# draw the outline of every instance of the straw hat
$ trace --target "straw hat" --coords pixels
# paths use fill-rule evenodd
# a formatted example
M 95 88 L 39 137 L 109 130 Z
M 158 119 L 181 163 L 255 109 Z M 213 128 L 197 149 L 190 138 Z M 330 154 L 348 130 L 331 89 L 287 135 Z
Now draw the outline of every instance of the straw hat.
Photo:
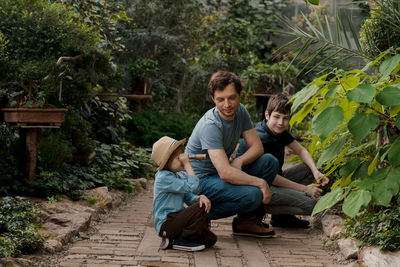
M 186 138 L 179 141 L 176 140 L 167 136 L 163 136 L 165 137 L 160 138 L 157 142 L 153 144 L 152 153 L 151 158 L 159 165 L 158 170 L 162 170 L 165 166 L 165 165 L 168 161 L 171 155 L 179 146 L 184 144 L 186 142 Z

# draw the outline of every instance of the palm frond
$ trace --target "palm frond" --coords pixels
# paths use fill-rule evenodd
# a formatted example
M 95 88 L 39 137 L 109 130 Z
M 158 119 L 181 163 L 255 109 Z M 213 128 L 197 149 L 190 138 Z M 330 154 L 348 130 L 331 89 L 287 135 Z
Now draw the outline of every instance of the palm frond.
M 286 52 L 290 52 L 294 55 L 290 64 L 300 59 L 307 64 L 302 67 L 302 72 L 305 71 L 309 72 L 317 68 L 323 66 L 325 70 L 327 65 L 330 67 L 337 66 L 351 58 L 359 58 L 370 61 L 371 59 L 363 51 L 359 42 L 359 38 L 352 22 L 351 17 L 347 14 L 340 16 L 338 14 L 334 16 L 335 21 L 333 28 L 329 23 L 327 15 L 322 18 L 315 12 L 316 26 L 309 20 L 305 14 L 301 14 L 309 30 L 307 31 L 303 29 L 286 17 L 276 18 L 289 30 L 285 31 L 268 30 L 272 32 L 292 37 L 293 39 L 276 50 L 274 54 L 278 56 Z M 324 59 L 317 61 L 318 56 Z M 351 44 L 354 39 L 355 47 Z M 308 69 L 311 65 L 312 67 Z

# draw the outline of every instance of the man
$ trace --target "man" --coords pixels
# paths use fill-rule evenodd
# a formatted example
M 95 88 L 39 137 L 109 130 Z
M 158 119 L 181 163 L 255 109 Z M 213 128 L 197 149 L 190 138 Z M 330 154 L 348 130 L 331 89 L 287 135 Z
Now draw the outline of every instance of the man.
M 284 177 L 288 179 L 280 179 L 284 182 L 280 184 L 275 183 L 271 188 L 272 198 L 270 202 L 266 207 L 266 212 L 272 214 L 270 224 L 277 227 L 308 228 L 309 222 L 296 217 L 293 215 L 310 215 L 316 203 L 316 200 L 320 195 L 322 191 L 319 187 L 328 183 L 329 179 L 322 174 L 316 167 L 314 162 L 309 152 L 299 143 L 294 138 L 288 130 L 290 118 L 290 113 L 292 102 L 288 103 L 289 99 L 287 95 L 283 94 L 278 94 L 269 100 L 265 113 L 265 119 L 257 124 L 255 128 L 261 140 L 264 149 L 264 153 L 270 153 L 279 160 L 279 171 L 277 177 Z M 285 146 L 287 146 L 300 156 L 303 163 L 283 171 L 282 167 L 284 160 Z M 236 155 L 240 157 L 248 148 L 247 141 L 243 140 L 240 144 Z
M 232 223 L 233 233 L 239 235 L 246 235 L 258 237 L 266 237 L 274 235 L 274 231 L 261 222 L 265 212 L 263 206 L 270 201 L 271 195 L 269 187 L 275 178 L 278 170 L 278 161 L 269 154 L 263 154 L 263 148 L 260 140 L 253 126 L 248 113 L 244 106 L 240 104 L 240 95 L 242 88 L 240 79 L 234 73 L 223 71 L 218 71 L 212 75 L 208 86 L 210 94 L 216 106 L 206 112 L 197 124 L 187 144 L 185 154 L 199 154 L 204 153 L 208 155 L 206 160 L 200 161 L 192 160 L 193 169 L 200 179 L 199 194 L 204 194 L 212 201 L 211 210 L 209 214 L 209 219 L 216 219 L 228 217 L 237 214 Z M 230 163 L 229 159 L 234 151 L 241 135 L 248 145 L 248 150 Z

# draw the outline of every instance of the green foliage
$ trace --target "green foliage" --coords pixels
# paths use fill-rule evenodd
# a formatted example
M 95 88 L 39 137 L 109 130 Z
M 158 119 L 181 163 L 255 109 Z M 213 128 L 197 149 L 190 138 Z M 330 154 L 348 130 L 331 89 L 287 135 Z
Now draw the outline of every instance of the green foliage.
M 101 46 L 108 49 L 113 52 L 125 50 L 121 41 L 121 36 L 117 29 L 118 22 L 130 21 L 132 19 L 128 17 L 123 9 L 123 7 L 120 3 L 121 1 L 106 0 L 101 1 L 95 0 L 52 0 L 55 2 L 61 3 L 70 7 L 77 13 L 79 14 L 82 19 L 98 32 L 100 33 L 101 42 Z
M 79 199 L 84 196 L 84 191 L 95 187 L 104 186 L 130 191 L 132 190 L 132 183 L 129 178 L 144 176 L 149 178 L 153 171 L 153 162 L 150 157 L 150 150 L 142 148 L 131 148 L 128 143 L 122 143 L 119 145 L 114 144 L 110 145 L 97 143 L 95 151 L 97 153 L 93 163 L 90 167 L 85 167 L 77 165 L 63 164 L 61 168 L 56 171 L 52 171 L 42 170 L 32 186 L 31 193 L 35 195 L 39 193 L 41 197 L 50 197 L 59 194 L 64 194 L 73 199 Z
M 71 162 L 73 158 L 73 148 L 71 143 L 64 139 L 60 133 L 52 133 L 47 136 L 42 137 L 40 141 L 40 147 L 39 166 L 44 170 L 48 171 L 52 171 L 60 169 L 63 164 L 66 163 Z
M 360 30 L 360 43 L 365 54 L 372 58 L 377 56 L 391 47 L 400 47 L 400 40 L 400 5 L 399 1 L 391 1 L 375 0 L 376 8 L 372 9 L 370 18 L 365 21 Z
M 37 230 L 39 220 L 36 214 L 36 207 L 28 201 L 20 197 L 6 197 L 0 200 L 0 257 L 15 257 L 22 253 L 30 253 L 35 251 L 40 248 L 42 244 L 42 240 Z
M 163 136 L 169 136 L 178 140 L 189 137 L 194 127 L 198 120 L 198 116 L 192 116 L 184 113 L 180 114 L 169 113 L 167 114 L 156 112 L 153 110 L 145 110 L 147 111 L 136 112 L 132 114 L 131 119 L 126 122 L 126 126 L 127 130 L 126 139 L 134 143 L 147 147 L 151 147 L 153 143 Z
M 7 54 L 6 69 L 0 72 L 0 89 L 5 90 L 10 101 L 10 105 L 42 106 L 46 104 L 62 105 L 78 105 L 85 102 L 91 95 L 91 84 L 100 78 L 98 76 L 111 74 L 108 60 L 99 45 L 99 34 L 90 27 L 71 9 L 61 4 L 51 2 L 44 0 L 6 0 L 0 2 L 0 30 L 7 43 L 2 46 L 3 52 Z
M 398 203 L 394 207 L 369 210 L 362 211 L 357 219 L 346 219 L 345 224 L 346 228 L 344 234 L 345 237 L 352 237 L 362 241 L 362 246 L 367 245 L 374 245 L 378 246 L 383 250 L 396 251 L 400 249 L 400 207 Z
M 146 58 L 142 59 L 140 59 L 131 64 L 129 68 L 129 73 L 132 78 L 140 78 L 138 79 L 150 78 L 154 75 L 159 71 L 158 66 L 158 62 L 154 60 Z
M 15 193 L 22 189 L 26 188 L 26 184 L 22 178 L 21 180 L 21 174 L 20 170 L 22 165 L 18 161 L 18 154 L 19 149 L 18 142 L 18 136 L 15 130 L 6 126 L 3 122 L 0 126 L 0 185 L 0 196 L 3 196 Z
M 237 1 L 233 0 L 229 1 L 217 1 L 209 0 L 208 3 L 210 10 L 209 15 L 206 19 L 207 26 L 205 34 L 207 34 L 206 40 L 202 43 L 204 52 L 201 59 L 206 64 L 218 64 L 212 67 L 219 69 L 227 69 L 239 73 L 250 65 L 253 58 L 258 58 L 264 61 L 270 59 L 273 46 L 271 39 L 272 35 L 266 30 L 267 28 L 276 29 L 280 27 L 279 23 L 274 19 L 274 15 L 281 16 L 281 9 L 288 4 L 284 1 Z
M 327 175 L 333 174 L 334 177 L 338 177 L 331 186 L 332 191 L 321 198 L 314 209 L 313 214 L 329 208 L 343 199 L 343 212 L 350 217 L 355 217 L 363 207 L 371 205 L 388 206 L 393 198 L 399 191 L 400 183 L 397 178 L 400 173 L 398 155 L 400 148 L 400 139 L 396 125 L 397 118 L 400 111 L 398 99 L 399 87 L 399 79 L 397 73 L 400 69 L 400 61 L 396 55 L 391 55 L 389 50 L 381 58 L 369 63 L 367 67 L 380 63 L 380 70 L 384 72 L 377 76 L 369 75 L 362 70 L 345 71 L 335 70 L 316 79 L 294 96 L 293 112 L 297 111 L 296 115 L 291 118 L 290 124 L 300 123 L 303 119 L 309 115 L 313 116 L 312 125 L 313 135 L 312 151 L 317 149 L 324 151 L 316 164 L 324 169 Z M 387 142 L 382 142 L 379 136 L 388 136 Z M 375 150 L 365 149 L 369 147 L 379 147 Z M 358 172 L 366 167 L 368 171 Z M 378 127 L 378 135 L 374 132 Z M 358 157 L 360 161 L 353 161 Z
M 67 136 L 75 150 L 73 151 L 74 155 L 82 155 L 87 156 L 91 154 L 94 150 L 95 145 L 95 141 L 93 140 L 92 125 L 85 119 L 75 110 L 70 110 L 66 115 L 66 119 L 62 125 L 62 130 L 63 134 Z
M 123 123 L 130 118 L 130 112 L 126 104 L 126 98 L 118 98 L 112 102 L 104 102 L 99 100 L 97 96 L 91 100 L 87 106 L 83 106 L 77 111 L 84 120 L 88 121 L 91 125 L 91 131 L 93 134 L 93 139 L 97 140 L 104 143 L 119 143 L 122 139 L 125 133 L 125 128 L 123 127 Z

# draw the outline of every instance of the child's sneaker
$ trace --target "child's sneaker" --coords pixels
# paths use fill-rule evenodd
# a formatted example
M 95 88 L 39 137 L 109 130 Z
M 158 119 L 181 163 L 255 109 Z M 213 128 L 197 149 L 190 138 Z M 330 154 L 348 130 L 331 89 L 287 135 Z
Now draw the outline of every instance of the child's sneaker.
M 170 243 L 168 238 L 162 238 L 161 241 L 159 249 L 165 250 L 166 249 L 169 247 Z
M 205 245 L 191 241 L 185 239 L 179 236 L 174 240 L 172 248 L 177 250 L 190 251 L 199 251 L 205 249 Z

